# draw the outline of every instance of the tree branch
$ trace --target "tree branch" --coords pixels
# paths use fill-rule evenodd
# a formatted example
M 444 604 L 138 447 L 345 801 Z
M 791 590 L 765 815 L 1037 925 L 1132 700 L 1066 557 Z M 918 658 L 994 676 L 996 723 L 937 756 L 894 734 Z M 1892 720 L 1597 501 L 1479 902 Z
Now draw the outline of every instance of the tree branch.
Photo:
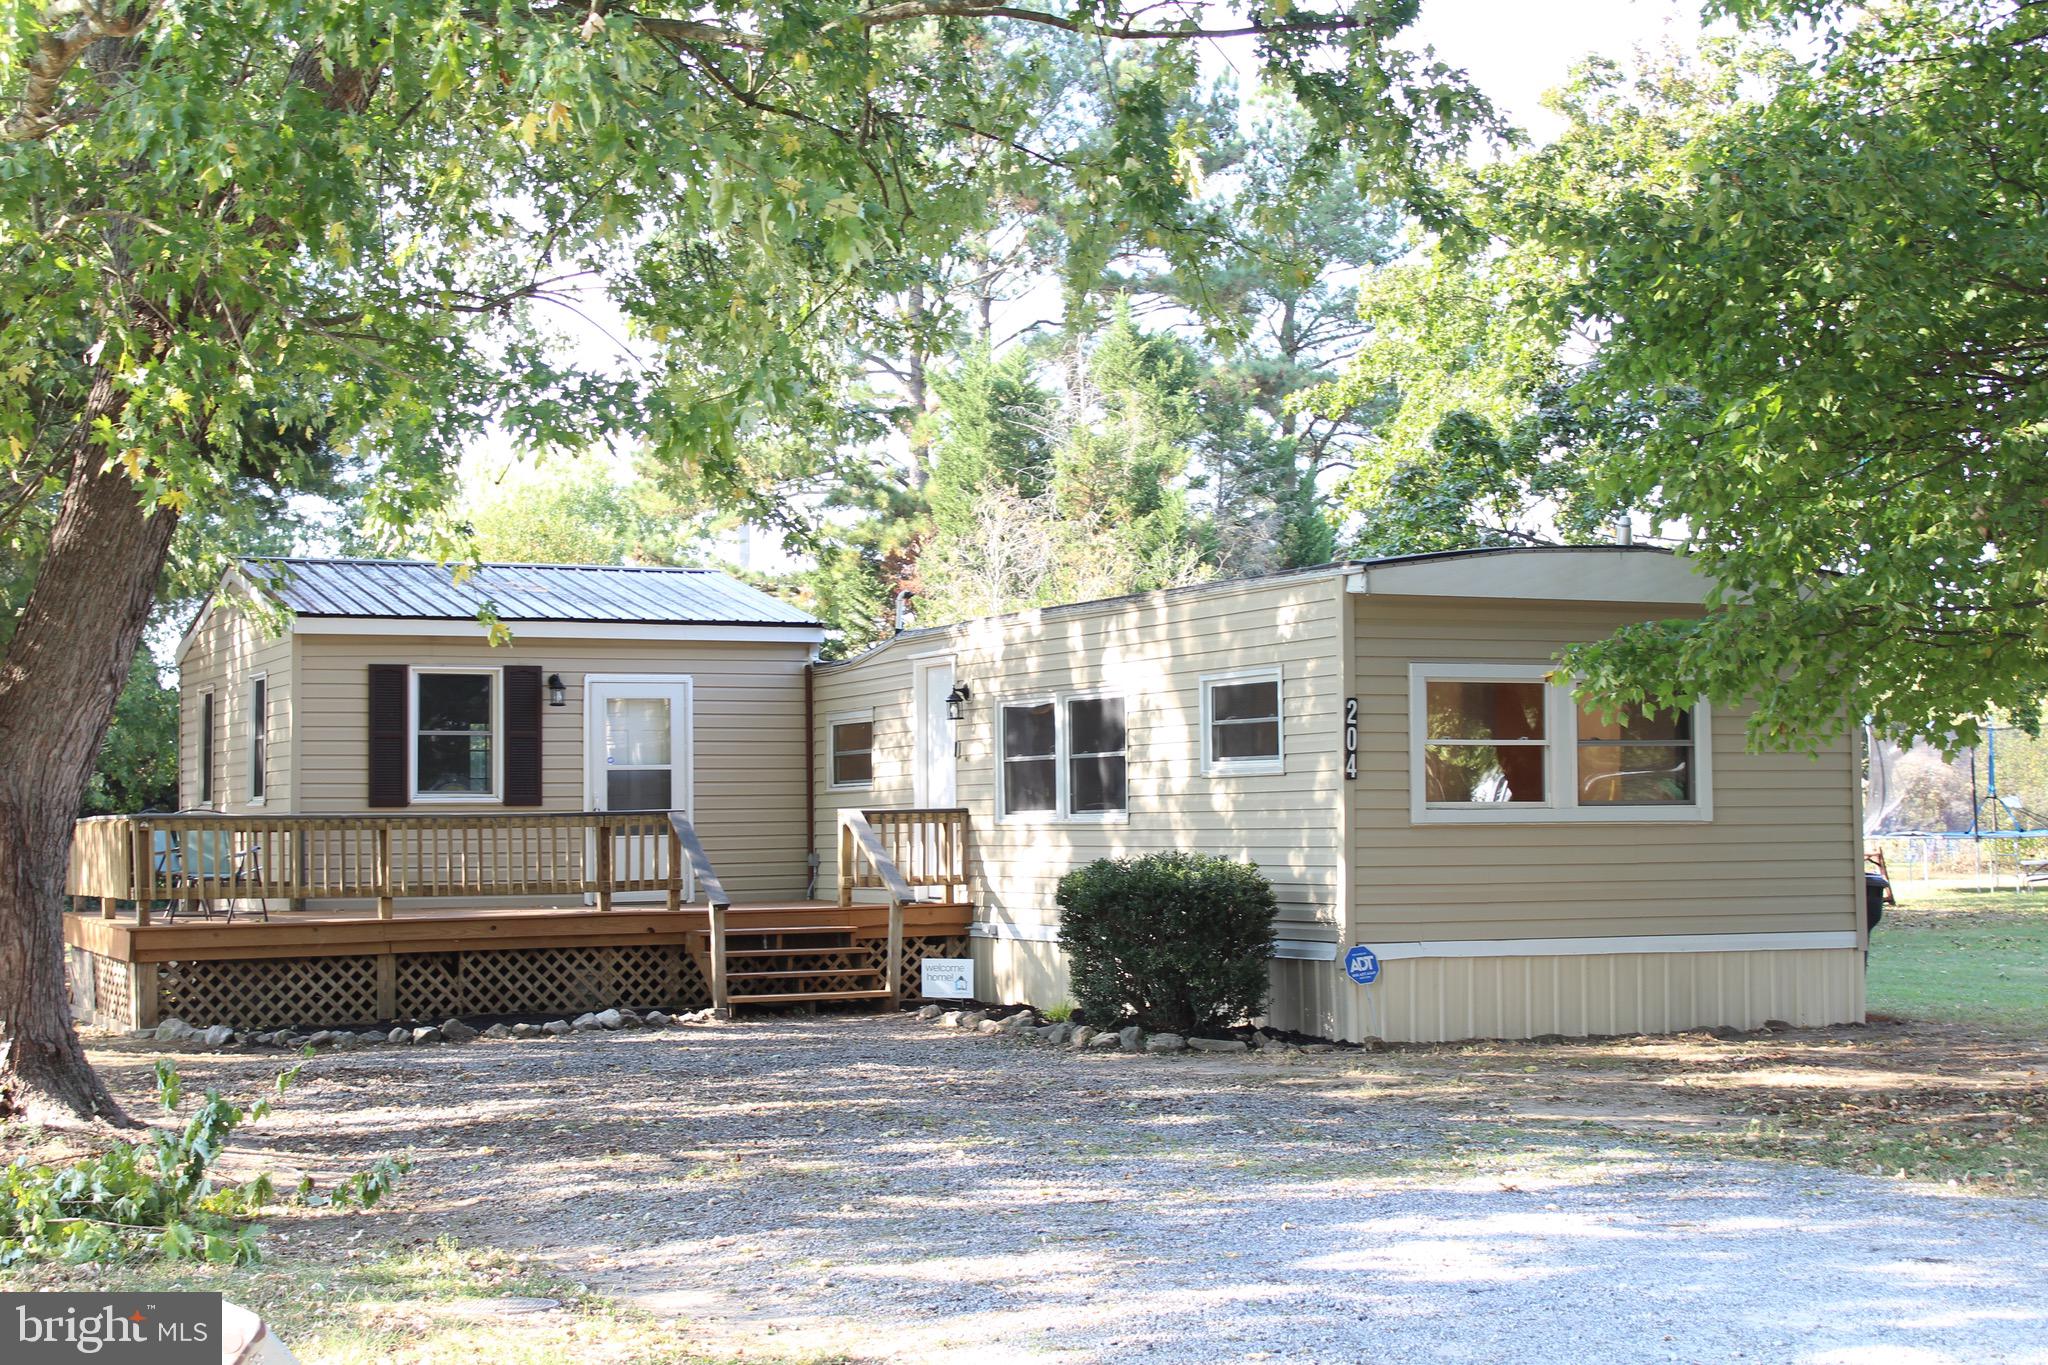
M 37 38 L 35 55 L 29 59 L 22 106 L 0 129 L 0 141 L 16 142 L 37 141 L 47 136 L 66 121 L 58 109 L 62 82 L 87 49 L 98 40 L 128 38 L 138 33 L 153 13 L 153 5 L 145 4 L 125 18 L 116 18 L 99 10 L 87 0 L 57 0 L 42 15 L 43 33 Z

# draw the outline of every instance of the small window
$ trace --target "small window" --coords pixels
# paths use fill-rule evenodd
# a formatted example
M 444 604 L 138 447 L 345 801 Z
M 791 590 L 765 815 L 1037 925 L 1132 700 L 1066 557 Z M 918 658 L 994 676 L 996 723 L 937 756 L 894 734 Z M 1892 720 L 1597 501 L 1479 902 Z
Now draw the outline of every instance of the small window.
M 1641 806 L 1693 804 L 1696 790 L 1692 711 L 1646 713 L 1632 706 L 1610 714 L 1580 705 L 1577 709 L 1577 801 L 1582 806 Z
M 250 801 L 260 801 L 265 798 L 267 786 L 267 742 L 268 730 L 267 677 L 259 675 L 252 680 L 250 719 Z
M 1058 810 L 1057 712 L 1053 701 L 1044 701 L 1001 707 L 1003 808 L 1005 814 L 1053 813 Z
M 1120 697 L 1073 698 L 1067 702 L 1069 814 L 1096 815 L 1124 812 L 1127 808 L 1127 738 L 1124 700 Z
M 1424 768 L 1427 799 L 1432 804 L 1543 803 L 1546 799 L 1546 687 L 1542 681 L 1446 680 L 1427 681 Z
M 873 720 L 871 711 L 833 718 L 829 723 L 830 786 L 834 788 L 864 788 L 873 785 Z
M 416 797 L 492 797 L 495 793 L 496 670 L 469 670 L 465 671 L 417 671 L 414 675 L 414 769 Z
M 1204 727 L 1203 772 L 1216 775 L 1284 771 L 1280 673 L 1276 669 L 1201 680 Z
M 214 801 L 215 713 L 215 693 L 207 692 L 200 696 L 198 750 L 198 804 L 209 805 Z

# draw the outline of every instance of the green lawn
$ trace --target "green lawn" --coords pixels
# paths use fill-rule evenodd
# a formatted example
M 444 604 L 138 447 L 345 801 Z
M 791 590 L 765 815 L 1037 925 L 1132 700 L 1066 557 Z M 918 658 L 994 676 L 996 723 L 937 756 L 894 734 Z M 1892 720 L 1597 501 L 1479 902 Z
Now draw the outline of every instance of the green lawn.
M 2017 1033 L 2048 1035 L 2048 891 L 1942 891 L 1904 896 L 1872 936 L 1868 981 L 1868 1002 L 1871 1012 L 1901 1018 L 1979 1024 Z

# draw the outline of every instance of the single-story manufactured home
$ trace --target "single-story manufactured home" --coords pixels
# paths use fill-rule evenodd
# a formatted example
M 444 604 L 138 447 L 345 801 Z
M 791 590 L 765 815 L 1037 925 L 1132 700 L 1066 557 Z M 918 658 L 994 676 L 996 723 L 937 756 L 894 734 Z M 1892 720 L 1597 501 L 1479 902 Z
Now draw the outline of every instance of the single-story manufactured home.
M 132 1023 L 167 1012 L 282 1024 L 540 1009 L 569 1003 L 730 1004 L 915 995 L 919 960 L 971 955 L 977 996 L 1050 1006 L 1066 994 L 1054 889 L 1064 872 L 1095 858 L 1188 848 L 1256 861 L 1276 887 L 1282 919 L 1268 1023 L 1328 1037 L 1416 1041 L 1860 1020 L 1864 945 L 1858 761 L 1848 740 L 1811 755 L 1750 752 L 1740 710 L 1610 715 L 1580 704 L 1555 669 L 1558 650 L 1638 620 L 1702 612 L 1707 586 L 1683 558 L 1648 547 L 1494 549 L 1345 563 L 903 631 L 850 659 L 820 663 L 821 625 L 771 596 L 708 570 L 489 565 L 461 574 L 430 563 L 348 560 L 250 561 L 231 577 L 181 645 L 181 813 L 82 822 L 72 892 L 140 901 L 140 915 L 72 919 L 75 976 L 97 985 L 97 1012 Z

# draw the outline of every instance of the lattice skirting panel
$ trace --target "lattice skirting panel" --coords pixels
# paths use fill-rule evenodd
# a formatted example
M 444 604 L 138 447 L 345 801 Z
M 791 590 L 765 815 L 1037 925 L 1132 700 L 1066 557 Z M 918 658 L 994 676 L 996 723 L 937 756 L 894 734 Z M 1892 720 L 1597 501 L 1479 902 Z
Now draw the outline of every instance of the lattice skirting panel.
M 709 986 L 702 961 L 686 947 L 671 945 L 480 950 L 436 953 L 171 962 L 156 969 L 157 1018 L 177 1018 L 197 1028 L 221 1024 L 244 1030 L 369 1024 L 395 1019 L 427 1021 L 489 1015 L 567 1015 L 614 1006 L 687 1010 L 710 1006 Z M 126 963 L 79 953 L 71 962 L 74 998 L 102 1019 L 126 1020 L 135 1013 Z M 902 989 L 906 999 L 920 996 L 923 958 L 969 956 L 967 938 L 913 937 L 904 940 Z M 864 941 L 844 949 L 845 961 L 829 964 L 886 973 L 886 944 Z M 820 990 L 844 983 L 820 977 Z M 730 965 L 741 971 L 743 955 L 735 952 Z
M 95 988 L 96 1018 L 101 1024 L 131 1026 L 134 1018 L 134 1004 L 130 987 L 130 970 L 127 964 L 94 954 L 86 954 L 92 966 Z
M 67 947 L 65 958 L 67 989 L 74 1019 L 80 1024 L 108 1028 L 129 1028 L 135 1025 L 134 993 L 131 987 L 131 969 L 128 964 L 74 947 Z
M 625 947 L 576 947 L 400 955 L 397 959 L 397 1009 L 410 1018 L 579 1012 L 614 1007 L 695 1009 L 710 1003 L 701 972 L 685 950 L 672 944 Z
M 176 1018 L 197 1028 L 221 1024 L 243 1029 L 369 1022 L 379 1019 L 377 957 L 367 955 L 249 960 L 208 960 L 166 963 L 159 968 L 159 1018 Z

